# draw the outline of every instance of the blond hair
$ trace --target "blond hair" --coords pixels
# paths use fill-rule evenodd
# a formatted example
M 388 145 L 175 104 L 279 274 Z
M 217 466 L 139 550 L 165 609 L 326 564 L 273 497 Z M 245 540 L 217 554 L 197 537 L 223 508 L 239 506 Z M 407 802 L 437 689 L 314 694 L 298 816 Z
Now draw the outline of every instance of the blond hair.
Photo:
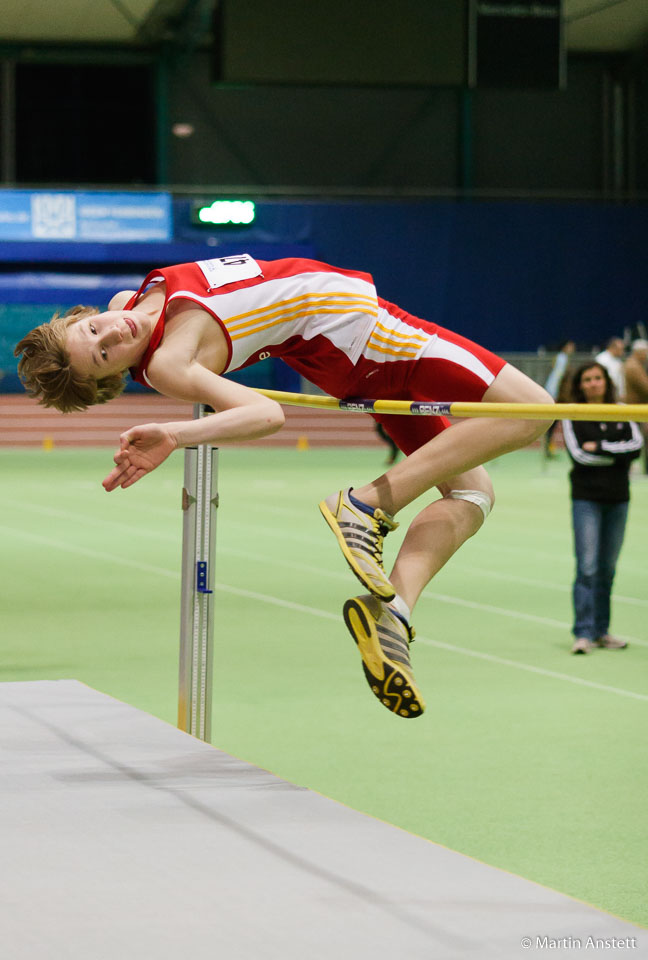
M 49 322 L 40 325 L 29 332 L 16 346 L 14 355 L 21 358 L 18 365 L 18 373 L 29 395 L 38 399 L 43 406 L 55 408 L 64 413 L 83 410 L 92 405 L 104 403 L 119 395 L 124 390 L 125 380 L 121 374 L 114 374 L 97 379 L 89 375 L 78 374 L 72 368 L 70 355 L 66 343 L 66 334 L 69 326 L 88 316 L 96 315 L 100 312 L 94 307 L 76 306 L 62 315 L 55 314 Z

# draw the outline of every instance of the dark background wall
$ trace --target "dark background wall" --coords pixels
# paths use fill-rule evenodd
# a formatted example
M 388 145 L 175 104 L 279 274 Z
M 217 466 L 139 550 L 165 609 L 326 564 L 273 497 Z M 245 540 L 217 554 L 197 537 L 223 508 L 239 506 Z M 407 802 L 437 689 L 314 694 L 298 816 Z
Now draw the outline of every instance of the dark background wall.
M 337 88 L 264 86 L 246 87 L 210 85 L 211 58 L 206 53 L 168 68 L 169 122 L 191 122 L 196 132 L 186 140 L 170 136 L 169 168 L 174 182 L 181 184 L 235 184 L 435 190 L 562 191 L 566 193 L 605 192 L 614 186 L 607 146 L 611 123 L 606 104 L 609 88 L 619 74 L 617 59 L 600 56 L 576 56 L 569 59 L 566 89 L 530 89 L 439 87 L 424 89 Z M 622 186 L 626 190 L 648 181 L 648 152 L 643 149 L 648 123 L 648 88 L 643 82 L 637 86 L 633 104 L 625 107 L 640 134 L 635 142 L 624 138 Z M 633 168 L 636 172 L 636 183 L 630 182 Z
M 478 188 L 576 192 L 599 191 L 605 188 L 605 172 L 603 162 L 604 117 L 602 108 L 605 88 L 610 76 L 610 65 L 605 58 L 589 57 L 573 58 L 569 61 L 567 87 L 563 90 L 527 89 L 480 89 L 475 92 L 473 116 L 474 172 L 473 185 Z
M 292 188 L 437 192 L 514 192 L 532 195 L 549 191 L 573 195 L 634 197 L 648 186 L 648 74 L 611 55 L 574 55 L 568 58 L 565 88 L 436 86 L 418 87 L 247 85 L 214 83 L 212 51 L 194 50 L 190 56 L 159 51 L 124 54 L 62 51 L 57 55 L 18 50 L 11 75 L 4 71 L 1 84 L 13 83 L 13 91 L 2 90 L 4 104 L 15 103 L 15 158 L 2 154 L 4 182 L 223 185 Z M 194 132 L 185 138 L 174 135 L 175 124 L 190 124 Z

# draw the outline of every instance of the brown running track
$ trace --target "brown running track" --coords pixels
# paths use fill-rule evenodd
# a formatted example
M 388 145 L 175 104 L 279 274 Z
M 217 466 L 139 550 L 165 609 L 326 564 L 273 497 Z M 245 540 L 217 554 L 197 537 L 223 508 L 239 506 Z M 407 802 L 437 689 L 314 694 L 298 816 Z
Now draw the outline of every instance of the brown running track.
M 114 448 L 118 446 L 120 433 L 132 426 L 152 421 L 164 422 L 192 419 L 193 404 L 168 399 L 155 395 L 127 394 L 104 405 L 95 406 L 82 413 L 63 414 L 43 407 L 25 394 L 0 394 L 0 447 L 77 447 L 82 446 Z M 342 446 L 385 446 L 375 433 L 373 419 L 367 415 L 342 413 L 295 407 L 284 407 L 286 426 L 274 436 L 251 442 L 255 445 L 287 447 L 305 446 L 304 437 L 309 447 Z

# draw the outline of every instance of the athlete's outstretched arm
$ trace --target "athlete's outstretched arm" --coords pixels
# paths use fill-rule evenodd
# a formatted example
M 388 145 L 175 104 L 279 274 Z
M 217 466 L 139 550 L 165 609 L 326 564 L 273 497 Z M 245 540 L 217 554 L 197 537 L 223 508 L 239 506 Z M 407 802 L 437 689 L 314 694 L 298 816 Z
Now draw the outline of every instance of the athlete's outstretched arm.
M 154 387 L 166 396 L 211 406 L 216 412 L 210 416 L 195 420 L 159 424 L 153 423 L 134 426 L 120 436 L 120 448 L 114 456 L 115 467 L 103 481 L 104 488 L 109 491 L 130 486 L 161 464 L 175 449 L 205 442 L 218 443 L 251 440 L 274 433 L 284 425 L 284 415 L 280 406 L 246 387 L 224 379 L 195 362 L 177 371 L 167 372 L 163 364 L 157 364 L 157 369 L 149 368 L 149 377 Z

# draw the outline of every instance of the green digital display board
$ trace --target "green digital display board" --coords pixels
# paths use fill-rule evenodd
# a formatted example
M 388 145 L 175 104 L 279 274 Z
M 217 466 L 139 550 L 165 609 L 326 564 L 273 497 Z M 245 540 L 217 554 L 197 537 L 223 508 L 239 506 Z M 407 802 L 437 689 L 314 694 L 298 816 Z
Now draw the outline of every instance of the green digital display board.
M 208 226 L 247 226 L 254 222 L 256 214 L 255 204 L 252 200 L 230 199 L 215 199 L 211 203 L 199 202 L 194 203 L 192 210 L 192 223 Z

